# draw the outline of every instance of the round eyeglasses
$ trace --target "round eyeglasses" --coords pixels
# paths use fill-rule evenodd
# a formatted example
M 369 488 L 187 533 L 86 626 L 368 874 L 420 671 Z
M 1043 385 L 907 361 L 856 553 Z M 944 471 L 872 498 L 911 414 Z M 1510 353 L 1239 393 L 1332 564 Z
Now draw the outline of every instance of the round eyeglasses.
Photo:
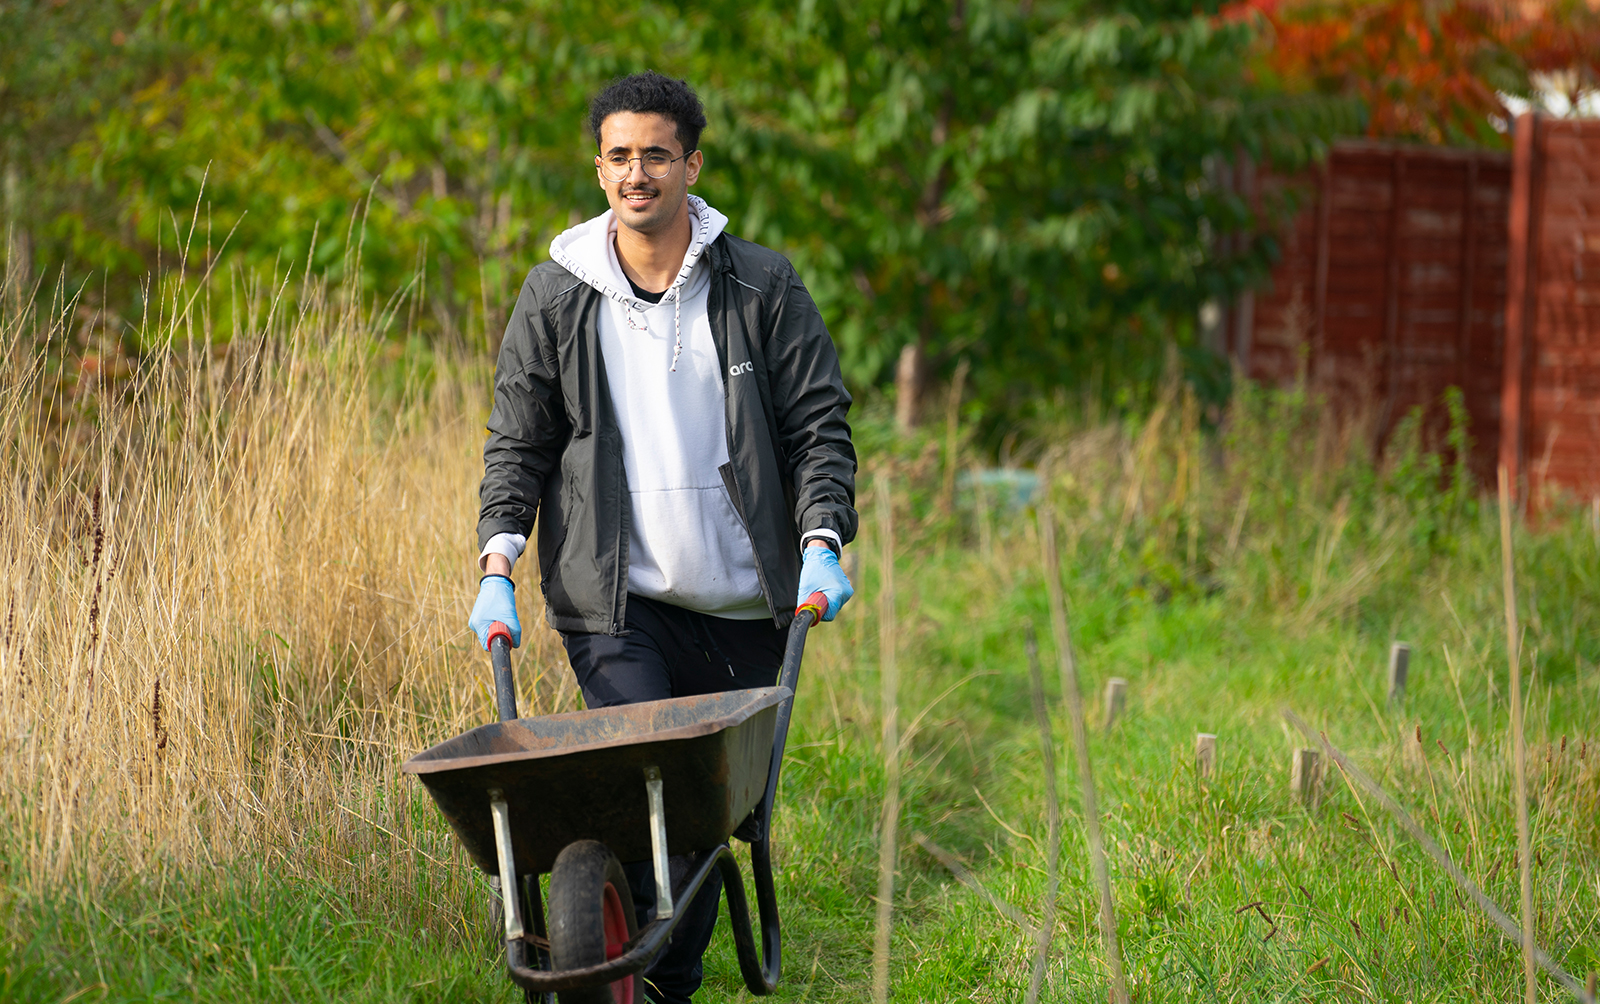
M 656 180 L 662 179 L 670 173 L 672 165 L 675 161 L 684 159 L 695 151 L 691 150 L 678 157 L 668 157 L 665 152 L 650 152 L 638 157 L 628 157 L 619 152 L 596 158 L 596 164 L 602 177 L 613 184 L 626 180 L 631 173 L 631 166 L 634 161 L 639 161 L 646 176 Z

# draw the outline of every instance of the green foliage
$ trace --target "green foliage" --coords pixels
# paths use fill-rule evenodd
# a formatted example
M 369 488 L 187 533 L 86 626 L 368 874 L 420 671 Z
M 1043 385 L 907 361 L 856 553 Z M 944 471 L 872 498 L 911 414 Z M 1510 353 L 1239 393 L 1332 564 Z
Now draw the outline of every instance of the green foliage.
M 1340 123 L 1335 104 L 1287 99 L 1252 87 L 1239 72 L 1251 30 L 1183 4 L 885 3 L 803 4 L 797 18 L 722 18 L 706 45 L 722 46 L 708 65 L 729 119 L 718 135 L 734 161 L 730 202 L 749 235 L 792 251 L 829 314 L 854 381 L 866 385 L 884 379 L 901 345 L 919 343 L 939 366 L 969 356 L 980 399 L 1013 415 L 1054 385 L 1079 385 L 1098 368 L 1102 387 L 1147 386 L 1158 375 L 1167 338 L 1192 341 L 1194 313 L 1205 300 L 1232 294 L 1260 277 L 1276 249 L 1265 237 L 1223 254 L 1216 238 L 1254 225 L 1252 209 L 1215 179 L 1213 167 L 1244 152 L 1293 168 L 1306 162 Z M 766 54 L 750 73 L 750 54 Z
M 701 192 L 732 217 L 734 231 L 790 253 L 824 308 L 855 387 L 882 383 L 902 345 L 920 344 L 936 369 L 968 356 L 977 397 L 998 417 L 1028 412 L 1042 391 L 1096 379 L 1108 403 L 1133 405 L 1156 378 L 1167 339 L 1193 344 L 1196 308 L 1259 280 L 1276 250 L 1268 237 L 1223 242 L 1283 208 L 1253 209 L 1217 180 L 1216 166 L 1244 153 L 1292 169 L 1311 158 L 1348 117 L 1340 104 L 1275 94 L 1242 75 L 1253 27 L 1186 4 L 1062 2 L 665 3 L 449 2 L 427 6 L 233 0 L 127 6 L 102 0 L 63 11 L 48 3 L 6 10 L 7 27 L 36 44 L 6 55 L 6 92 L 31 96 L 15 106 L 3 154 L 20 187 L 9 216 L 39 240 L 39 262 L 71 261 L 72 276 L 110 292 L 109 309 L 133 319 L 145 308 L 141 275 L 186 247 L 185 269 L 204 270 L 226 242 L 226 261 L 279 276 L 302 266 L 335 277 L 357 265 L 366 288 L 387 291 L 417 281 L 424 306 L 410 326 L 493 346 L 520 278 L 560 229 L 605 208 L 589 172 L 585 101 L 609 76 L 651 67 L 688 78 L 705 97 L 711 122 Z

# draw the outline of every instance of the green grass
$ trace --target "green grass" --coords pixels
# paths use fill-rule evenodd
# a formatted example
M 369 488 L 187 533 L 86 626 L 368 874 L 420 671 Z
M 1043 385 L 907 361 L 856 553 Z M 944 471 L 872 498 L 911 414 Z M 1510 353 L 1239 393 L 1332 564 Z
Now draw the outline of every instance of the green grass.
M 1093 727 L 1091 741 L 1130 985 L 1137 1000 L 1507 1001 L 1520 991 L 1520 959 L 1384 815 L 1329 776 L 1325 803 L 1314 813 L 1292 803 L 1286 782 L 1294 739 L 1278 718 L 1285 704 L 1317 724 L 1404 800 L 1498 902 L 1515 909 L 1514 830 L 1503 756 L 1505 701 L 1491 702 L 1488 686 L 1504 687 L 1493 583 L 1483 553 L 1436 561 L 1411 599 L 1292 629 L 1275 612 L 1243 606 L 1230 591 L 1159 601 L 1084 539 L 1066 575 L 1086 692 L 1114 674 L 1132 681 L 1128 712 L 1108 735 Z M 388 867 L 394 900 L 340 889 L 357 862 L 331 863 L 325 880 L 284 882 L 249 862 L 139 883 L 14 900 L 0 998 L 18 1000 L 512 1000 L 488 944 L 485 895 L 456 854 L 450 879 L 401 847 Z M 900 568 L 905 723 L 948 687 L 909 746 L 894 941 L 896 1000 L 1019 1000 L 1027 981 L 1030 940 L 907 839 L 917 831 L 964 857 L 991 891 L 1033 915 L 1043 892 L 1043 800 L 1037 732 L 1029 714 L 1022 625 L 1048 623 L 1023 513 L 1001 529 L 1002 561 L 964 547 L 922 548 Z M 858 607 L 814 639 L 778 822 L 787 965 L 779 1000 L 856 1001 L 867 997 L 882 762 L 875 744 L 876 639 L 869 562 Z M 1600 676 L 1586 647 L 1558 674 L 1536 661 L 1529 699 L 1540 943 L 1581 972 L 1599 952 L 1595 783 L 1600 776 Z M 1105 977 L 1069 759 L 1059 756 L 1067 801 L 1061 905 L 1045 1000 L 1104 1000 Z M 1523 584 L 1536 595 L 1595 554 L 1588 531 L 1572 524 L 1531 545 Z M 1383 669 L 1394 625 L 1415 646 L 1406 705 L 1386 710 Z M 705 1001 L 741 1000 L 741 984 L 725 928 L 708 956 Z M 1219 735 L 1219 772 L 1203 784 L 1190 765 L 1197 730 Z M 1480 552 L 1492 542 L 1486 515 L 1460 532 Z M 1421 728 L 1423 757 L 1402 753 Z
M 1202 430 L 1192 399 L 1173 390 L 1144 422 L 1041 425 L 1027 439 L 1060 523 L 1062 560 L 1126 970 L 1135 1001 L 1506 1001 L 1520 996 L 1521 959 L 1389 818 L 1329 770 L 1322 805 L 1312 812 L 1289 797 L 1290 756 L 1301 744 L 1279 713 L 1290 706 L 1386 785 L 1501 906 L 1514 913 L 1517 895 L 1496 513 L 1409 425 L 1374 465 L 1362 439 L 1303 396 L 1243 389 L 1216 431 Z M 891 967 L 896 1001 L 1020 1001 L 1031 966 L 1032 939 L 911 840 L 917 833 L 958 855 L 989 890 L 1032 919 L 1043 915 L 1045 798 L 1023 641 L 1030 623 L 1039 631 L 1064 805 L 1060 903 L 1042 1000 L 1105 1001 L 1107 981 L 1049 630 L 1034 511 L 960 493 L 946 506 L 946 462 L 972 459 L 939 438 L 900 438 L 872 407 L 861 422 L 863 535 L 854 548 L 858 597 L 838 622 L 819 628 L 809 649 L 776 824 L 786 966 L 777 1001 L 854 1002 L 869 999 L 879 815 L 885 788 L 878 701 L 879 549 L 870 484 L 881 475 L 895 484 L 901 727 L 906 743 Z M 280 800 L 243 857 L 213 857 L 222 814 L 204 818 L 183 853 L 133 855 L 43 879 L 37 845 L 12 821 L 0 847 L 0 1001 L 513 1001 L 489 928 L 488 890 L 387 742 L 410 734 L 431 743 L 492 714 L 483 659 L 459 635 L 469 588 L 451 544 L 435 544 L 401 582 L 388 575 L 383 589 L 429 601 L 379 607 L 394 638 L 438 638 L 380 687 L 258 692 L 264 739 L 241 752 L 237 776 L 184 789 L 194 803 L 299 777 L 282 758 L 313 760 L 303 811 Z M 1538 940 L 1579 975 L 1600 960 L 1600 534 L 1585 509 L 1547 512 L 1518 536 L 1519 603 L 1525 637 Z M 470 421 L 421 423 L 426 393 L 380 406 L 414 410 L 383 426 L 404 451 L 411 428 L 467 470 L 478 434 Z M 725 925 L 708 956 L 704 1002 L 745 999 Z M 1394 639 L 1413 644 L 1409 692 L 1401 707 L 1387 708 L 1383 667 Z M 551 703 L 552 645 L 522 651 L 523 685 Z M 1098 693 L 1111 675 L 1130 680 L 1127 714 L 1109 732 L 1101 728 Z M 1218 734 L 1218 772 L 1203 782 L 1193 768 L 1194 735 Z M 323 644 L 352 676 L 364 668 L 334 637 Z M 16 819 L 30 789 L 8 774 Z M 285 623 L 276 643 L 322 637 Z M 342 547 L 340 524 L 324 519 L 317 533 Z

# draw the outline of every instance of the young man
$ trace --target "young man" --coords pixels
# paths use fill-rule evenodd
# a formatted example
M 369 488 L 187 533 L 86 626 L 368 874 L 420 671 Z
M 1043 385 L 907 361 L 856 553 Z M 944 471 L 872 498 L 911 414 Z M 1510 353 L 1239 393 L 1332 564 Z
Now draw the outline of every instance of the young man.
M 482 581 L 469 624 L 483 643 L 493 622 L 506 623 L 521 642 L 511 576 L 536 520 L 546 620 L 560 633 L 589 708 L 775 684 L 794 607 L 816 590 L 827 594 L 829 621 L 854 592 L 838 564 L 839 551 L 855 535 L 854 484 L 856 461 L 846 417 L 850 403 L 832 342 L 812 299 L 784 256 L 725 233 L 727 218 L 689 192 L 705 162 L 697 141 L 706 121 L 699 100 L 684 82 L 648 72 L 617 80 L 593 100 L 589 123 L 599 148 L 594 167 L 611 209 L 559 236 L 522 286 L 498 359 L 478 526 Z M 714 927 L 721 883 L 707 883 L 647 978 L 650 996 L 664 1004 L 687 1002 L 701 981 L 701 958 Z M 648 862 L 629 871 L 639 909 L 655 900 Z

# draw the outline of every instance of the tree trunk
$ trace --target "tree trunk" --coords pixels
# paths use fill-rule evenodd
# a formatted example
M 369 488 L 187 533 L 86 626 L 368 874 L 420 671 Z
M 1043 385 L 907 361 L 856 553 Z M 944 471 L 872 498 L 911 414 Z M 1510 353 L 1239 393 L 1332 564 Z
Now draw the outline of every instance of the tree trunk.
M 899 357 L 896 372 L 896 422 L 901 431 L 909 431 L 920 425 L 923 398 L 927 380 L 928 361 L 923 343 L 920 339 L 904 346 Z

